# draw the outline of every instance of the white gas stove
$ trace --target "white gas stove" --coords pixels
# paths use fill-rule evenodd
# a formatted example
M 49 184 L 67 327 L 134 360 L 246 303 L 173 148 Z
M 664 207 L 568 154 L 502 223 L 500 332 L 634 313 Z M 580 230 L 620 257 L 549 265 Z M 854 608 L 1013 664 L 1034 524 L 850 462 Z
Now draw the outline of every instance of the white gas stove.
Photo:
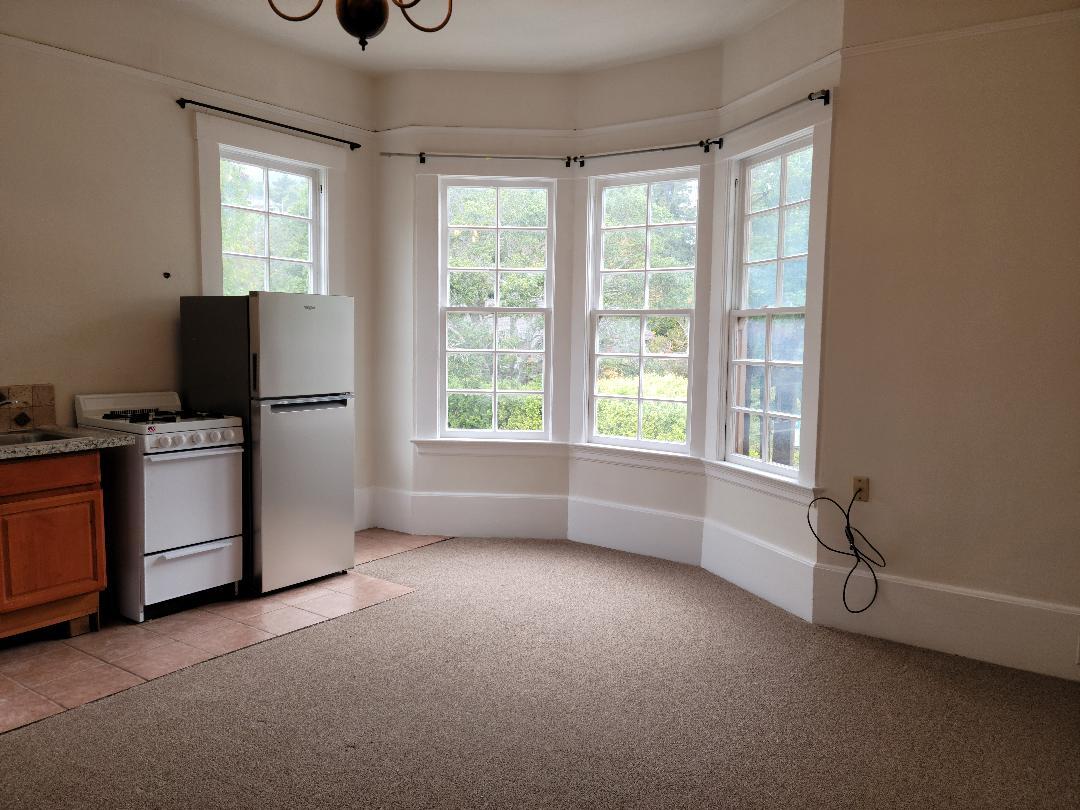
M 242 418 L 182 409 L 180 399 L 174 391 L 129 394 L 83 395 L 74 397 L 79 427 L 141 435 L 141 441 L 103 457 L 103 474 L 107 489 L 105 522 L 110 564 L 110 590 L 114 590 L 119 613 L 138 622 L 146 619 L 146 607 L 204 590 L 237 583 L 243 576 L 243 431 Z
M 78 426 L 137 434 L 145 437 L 137 446 L 146 454 L 241 444 L 243 440 L 242 418 L 216 413 L 198 412 L 184 409 L 176 392 L 150 392 L 132 394 L 83 395 L 76 397 L 76 413 Z

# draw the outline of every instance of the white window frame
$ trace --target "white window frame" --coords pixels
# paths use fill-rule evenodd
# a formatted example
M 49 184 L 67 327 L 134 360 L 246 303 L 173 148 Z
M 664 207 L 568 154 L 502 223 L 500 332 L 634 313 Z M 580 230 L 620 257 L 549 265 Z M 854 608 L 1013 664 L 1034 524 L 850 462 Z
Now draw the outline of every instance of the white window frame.
M 223 295 L 221 220 L 220 163 L 223 148 L 231 153 L 227 157 L 246 155 L 249 163 L 254 157 L 275 162 L 275 167 L 294 172 L 301 168 L 318 172 L 322 194 L 315 197 L 319 207 L 320 226 L 313 236 L 313 254 L 318 256 L 319 268 L 313 268 L 313 273 L 320 278 L 314 287 L 320 294 L 343 294 L 350 290 L 345 262 L 346 200 L 346 172 L 349 158 L 347 148 L 328 144 L 200 112 L 195 114 L 195 135 L 197 143 L 199 190 L 202 295 Z
M 710 191 L 704 187 L 702 173 L 698 166 L 682 167 L 596 176 L 589 178 L 589 202 L 587 211 L 589 239 L 587 270 L 588 324 L 586 332 L 585 428 L 588 443 L 691 455 L 698 443 L 695 434 L 695 370 L 700 326 L 707 321 L 707 291 L 703 295 L 702 272 L 703 258 L 709 243 L 702 240 L 708 229 L 703 229 L 703 211 L 711 207 L 703 204 L 703 196 Z M 692 179 L 698 181 L 697 234 L 697 251 L 693 268 L 695 276 L 695 299 L 693 308 L 665 310 L 643 308 L 639 310 L 600 310 L 602 251 L 603 191 L 610 187 Z M 687 361 L 688 369 L 686 443 L 675 443 L 598 434 L 595 429 L 597 399 L 613 397 L 597 395 L 595 391 L 596 370 L 598 359 L 596 349 L 597 329 L 600 316 L 639 316 L 643 332 L 647 317 L 657 316 L 687 317 L 689 322 Z M 644 335 L 639 343 L 639 390 L 635 402 L 658 401 L 653 398 L 643 397 L 641 388 L 644 359 L 654 356 L 644 353 Z M 638 409 L 638 433 L 641 429 L 641 405 Z M 646 244 L 648 244 L 648 229 L 653 226 L 646 224 Z
M 723 274 L 722 284 L 715 285 L 711 325 L 710 372 L 716 375 L 712 388 L 717 392 L 718 406 L 710 421 L 717 429 L 710 446 L 721 464 L 812 488 L 816 482 L 816 468 L 825 249 L 828 208 L 828 180 L 831 134 L 831 109 L 815 107 L 780 115 L 725 139 L 726 156 L 722 156 L 716 180 L 716 193 L 719 211 L 715 226 L 724 237 L 719 239 L 713 266 Z M 733 394 L 733 344 L 742 278 L 742 189 L 745 185 L 744 170 L 749 162 L 773 152 L 785 151 L 800 142 L 813 145 L 806 299 L 805 303 L 802 412 L 799 469 L 795 469 L 734 453 L 734 416 L 729 402 Z M 768 308 L 772 314 L 782 314 L 785 308 Z
M 254 209 L 225 203 L 219 199 L 220 209 L 230 208 L 260 214 L 266 218 L 267 257 L 251 257 L 268 259 L 265 276 L 266 290 L 270 289 L 270 262 L 276 259 L 269 251 L 269 216 L 281 216 L 309 221 L 311 225 L 311 253 L 310 262 L 312 270 L 310 293 L 315 294 L 328 294 L 327 269 L 323 258 L 326 253 L 327 232 L 323 225 L 325 221 L 325 167 L 290 160 L 222 144 L 219 147 L 219 160 L 229 160 L 259 167 L 264 170 L 264 197 L 269 204 L 268 171 L 277 171 L 307 177 L 312 184 L 311 218 L 271 212 L 268 204 L 266 210 Z M 225 251 L 223 246 L 222 256 L 231 255 L 250 258 L 249 254 L 236 254 Z M 277 257 L 281 261 L 298 261 Z M 224 273 L 222 266 L 222 285 Z M 220 217 L 218 223 L 220 231 Z
M 553 379 L 555 288 L 557 186 L 554 178 L 499 177 L 442 175 L 438 179 L 438 299 L 439 313 L 438 412 L 438 434 L 441 438 L 550 441 L 553 434 Z M 503 230 L 543 230 L 547 237 L 545 264 L 545 301 L 543 307 L 511 308 L 498 306 L 478 307 L 450 306 L 448 301 L 449 271 L 447 251 L 450 226 L 447 221 L 446 199 L 448 187 L 513 188 L 542 188 L 548 193 L 547 225 L 544 229 L 494 226 L 488 229 L 496 231 L 496 252 L 499 248 L 498 234 Z M 539 431 L 505 431 L 497 429 L 499 393 L 495 381 L 498 375 L 498 357 L 500 353 L 530 353 L 522 350 L 501 350 L 497 348 L 497 323 L 500 314 L 541 314 L 544 319 L 544 373 L 542 399 L 543 428 Z M 490 352 L 493 359 L 493 387 L 491 392 L 493 408 L 491 429 L 451 429 L 448 425 L 448 393 L 446 385 L 446 368 L 449 356 L 460 351 L 468 353 L 482 353 L 490 350 L 451 350 L 447 348 L 447 315 L 454 312 L 491 314 L 494 318 L 496 334 Z M 496 289 L 498 289 L 500 269 L 496 268 Z

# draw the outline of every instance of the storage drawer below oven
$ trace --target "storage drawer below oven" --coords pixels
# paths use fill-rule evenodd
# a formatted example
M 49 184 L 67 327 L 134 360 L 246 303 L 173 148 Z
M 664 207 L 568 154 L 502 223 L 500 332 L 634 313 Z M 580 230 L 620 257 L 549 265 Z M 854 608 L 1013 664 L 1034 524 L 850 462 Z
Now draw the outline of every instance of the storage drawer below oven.
M 144 561 L 145 574 L 144 585 L 145 591 L 144 603 L 148 605 L 218 586 L 239 581 L 242 577 L 242 536 L 237 536 L 145 556 Z

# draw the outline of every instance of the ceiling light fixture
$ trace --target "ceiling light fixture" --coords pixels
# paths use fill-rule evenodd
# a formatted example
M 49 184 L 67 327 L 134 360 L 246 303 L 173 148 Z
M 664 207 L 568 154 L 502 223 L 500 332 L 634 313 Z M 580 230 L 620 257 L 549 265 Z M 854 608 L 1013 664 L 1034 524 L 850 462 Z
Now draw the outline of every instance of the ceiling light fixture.
M 410 17 L 408 10 L 418 5 L 421 0 L 336 0 L 336 11 L 339 22 L 346 32 L 357 38 L 364 51 L 369 40 L 379 34 L 386 26 L 389 16 L 389 6 L 391 2 L 400 10 L 407 21 L 415 28 L 424 32 L 436 32 L 446 26 L 452 14 L 452 0 L 447 0 L 448 4 L 447 14 L 441 23 L 430 27 L 420 25 Z M 270 6 L 279 17 L 291 22 L 298 22 L 311 18 L 321 7 L 324 0 L 317 0 L 315 7 L 309 12 L 295 16 L 283 13 L 272 0 L 268 0 Z

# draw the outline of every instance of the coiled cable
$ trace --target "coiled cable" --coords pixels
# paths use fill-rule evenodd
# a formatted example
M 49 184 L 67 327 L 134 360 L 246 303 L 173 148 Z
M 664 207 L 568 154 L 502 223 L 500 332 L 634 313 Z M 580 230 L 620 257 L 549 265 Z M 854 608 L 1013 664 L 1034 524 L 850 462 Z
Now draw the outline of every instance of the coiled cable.
M 878 591 L 878 580 L 874 567 L 882 568 L 886 566 L 886 562 L 882 554 L 861 531 L 851 525 L 851 510 L 862 489 L 857 489 L 846 509 L 834 499 L 823 496 L 816 497 L 809 503 L 807 511 L 807 522 L 811 532 L 820 545 L 832 552 L 854 558 L 855 562 L 844 580 L 842 599 L 845 609 L 850 613 L 856 614 L 866 611 L 875 602 Z M 824 542 L 815 530 L 810 517 L 811 510 L 818 501 L 826 501 L 834 504 L 845 517 L 844 533 L 848 543 L 848 551 L 833 547 Z M 847 589 L 852 576 L 860 565 L 864 565 L 871 575 L 873 582 L 873 593 L 868 603 L 863 607 L 856 610 L 850 607 L 847 596 Z M 856 545 L 856 534 L 874 555 L 869 555 Z

